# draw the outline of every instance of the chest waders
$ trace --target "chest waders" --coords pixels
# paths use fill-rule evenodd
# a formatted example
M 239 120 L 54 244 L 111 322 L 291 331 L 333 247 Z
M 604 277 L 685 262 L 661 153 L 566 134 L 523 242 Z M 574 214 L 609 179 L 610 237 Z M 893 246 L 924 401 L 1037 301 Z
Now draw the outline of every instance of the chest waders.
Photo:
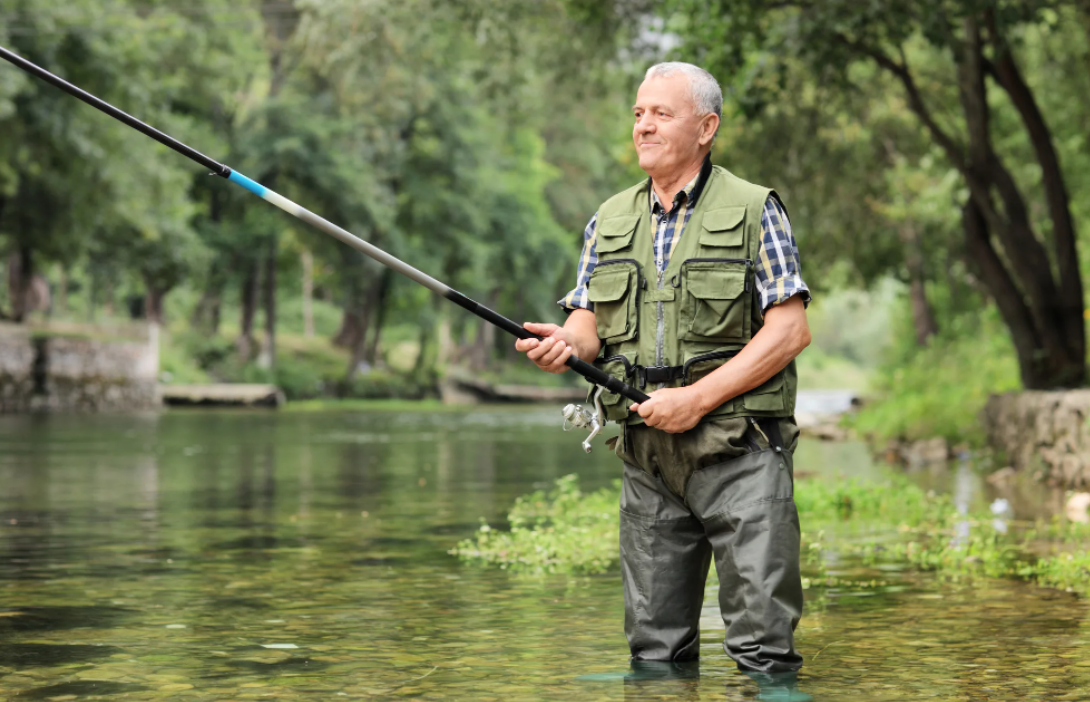
M 682 661 L 699 655 L 699 622 L 708 569 L 714 558 L 720 581 L 719 604 L 726 631 L 724 648 L 743 670 L 768 673 L 797 670 L 803 663 L 793 644 L 793 632 L 801 616 L 803 601 L 799 562 L 799 522 L 793 498 L 793 453 L 798 431 L 792 419 L 798 380 L 793 362 L 763 384 L 720 405 L 690 431 L 673 435 L 645 426 L 622 396 L 606 392 L 599 397 L 606 416 L 623 427 L 616 451 L 624 462 L 620 545 L 625 604 L 625 630 L 634 660 Z M 771 190 L 742 181 L 719 166 L 705 169 L 694 210 L 662 274 L 655 265 L 648 182 L 611 197 L 599 210 L 596 248 L 599 260 L 587 286 L 603 348 L 595 366 L 645 391 L 694 384 L 730 360 L 764 325 L 754 274 L 761 246 L 761 217 Z

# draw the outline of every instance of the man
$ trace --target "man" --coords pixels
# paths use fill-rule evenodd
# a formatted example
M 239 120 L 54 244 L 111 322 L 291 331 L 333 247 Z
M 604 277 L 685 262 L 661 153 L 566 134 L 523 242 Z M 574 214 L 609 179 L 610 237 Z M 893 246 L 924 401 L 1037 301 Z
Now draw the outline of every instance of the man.
M 798 433 L 793 417 L 797 381 L 793 360 L 811 341 L 805 314 L 810 292 L 800 276 L 798 255 L 785 210 L 774 192 L 740 179 L 710 162 L 711 146 L 720 123 L 723 96 L 715 79 L 703 69 L 684 63 L 662 63 L 648 70 L 634 106 L 633 139 L 641 167 L 651 178 L 605 201 L 587 226 L 576 288 L 559 303 L 570 313 L 564 325 L 526 323 L 526 328 L 545 339 L 518 341 L 515 347 L 545 371 L 559 373 L 571 353 L 650 393 L 651 399 L 636 405 L 612 393 L 602 396 L 607 416 L 622 423 L 616 450 L 624 462 L 620 539 L 626 632 L 634 661 L 684 661 L 699 656 L 698 625 L 709 561 L 714 558 L 720 581 L 720 606 L 726 629 L 724 648 L 741 669 L 756 675 L 790 673 L 803 665 L 792 638 L 804 604 L 799 567 L 799 523 L 793 498 L 792 455 Z

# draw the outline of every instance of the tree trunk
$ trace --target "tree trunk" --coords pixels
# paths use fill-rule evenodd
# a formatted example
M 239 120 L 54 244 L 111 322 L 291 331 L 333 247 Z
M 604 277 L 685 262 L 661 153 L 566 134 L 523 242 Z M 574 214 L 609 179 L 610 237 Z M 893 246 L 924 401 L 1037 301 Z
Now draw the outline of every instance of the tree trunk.
M 311 338 L 315 335 L 312 303 L 313 305 L 313 254 L 308 250 L 304 249 L 301 255 L 301 260 L 303 272 L 303 278 L 302 282 L 303 294 L 304 337 Z
M 24 245 L 20 245 L 17 250 L 10 255 L 8 262 L 8 279 L 9 297 L 11 301 L 11 319 L 18 324 L 24 322 L 30 310 L 31 284 L 33 277 L 33 254 L 31 249 Z
M 67 267 L 63 265 L 60 268 L 56 306 L 57 315 L 62 316 L 67 315 L 67 300 L 69 284 L 69 276 Z
M 259 365 L 264 368 L 275 369 L 276 349 L 276 322 L 277 242 L 275 238 L 269 243 L 269 249 L 264 259 L 263 284 L 263 294 L 265 325 L 265 336 L 264 343 L 259 360 Z
M 146 317 L 149 322 L 156 324 L 162 324 L 164 320 L 163 309 L 164 298 L 168 290 L 161 289 L 146 281 L 147 287 L 145 301 L 145 307 Z
M 910 222 L 904 222 L 899 227 L 899 237 L 905 247 L 906 264 L 909 275 L 909 291 L 914 329 L 918 345 L 922 347 L 927 345 L 932 337 L 937 334 L 938 328 L 935 315 L 926 295 L 926 273 L 922 248 L 916 228 Z
M 255 343 L 253 335 L 253 327 L 257 304 L 258 280 L 258 261 L 250 260 L 245 262 L 246 270 L 242 283 L 240 301 L 241 307 L 240 334 L 236 343 L 241 359 L 246 362 L 251 359 L 255 348 Z
M 1054 279 L 1048 253 L 1033 231 L 1026 202 L 1013 177 L 994 149 L 990 136 L 990 110 L 986 94 L 985 75 L 986 64 L 983 54 L 979 28 L 974 20 L 966 18 L 964 52 L 958 67 L 959 95 L 968 126 L 968 162 L 966 166 L 967 180 L 974 205 L 1002 246 L 1017 288 L 1024 292 L 1024 300 L 1031 313 L 1031 330 L 1011 328 L 1012 335 L 1029 334 L 1029 339 L 1016 340 L 1016 348 L 1033 346 L 1031 356 L 1019 358 L 1024 383 L 1027 389 L 1045 389 L 1081 385 L 1085 378 L 1085 358 L 1071 354 L 1074 347 L 1083 347 L 1083 334 L 1073 334 L 1072 303 L 1068 301 Z M 1079 296 L 1077 327 L 1083 328 L 1081 292 Z M 1003 204 L 1002 212 L 994 205 L 993 192 L 998 195 Z
M 367 334 L 373 314 L 377 308 L 382 286 L 382 276 L 379 280 L 373 283 L 368 290 L 362 306 L 358 313 L 358 333 L 354 338 L 350 349 L 351 353 L 348 367 L 346 371 L 346 381 L 350 381 L 355 377 L 361 363 L 365 360 Z
M 393 285 L 393 270 L 387 267 L 383 272 L 379 285 L 379 290 L 376 302 L 376 309 L 373 315 L 374 319 L 373 332 L 370 337 L 364 357 L 367 363 L 373 367 L 378 363 L 380 339 L 385 320 L 388 303 L 389 293 Z
M 193 311 L 190 322 L 194 328 L 202 329 L 212 334 L 218 333 L 222 295 L 225 282 L 221 265 L 217 262 L 213 262 L 208 278 L 207 285 Z

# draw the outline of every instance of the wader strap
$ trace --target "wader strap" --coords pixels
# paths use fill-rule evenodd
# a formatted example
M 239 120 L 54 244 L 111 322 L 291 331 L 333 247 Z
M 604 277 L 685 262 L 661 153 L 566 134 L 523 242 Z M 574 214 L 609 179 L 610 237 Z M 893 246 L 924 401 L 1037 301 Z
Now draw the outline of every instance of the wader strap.
M 771 441 L 772 447 L 777 452 L 781 452 L 784 448 L 782 436 L 780 431 L 779 420 L 775 418 L 765 418 L 757 420 Z

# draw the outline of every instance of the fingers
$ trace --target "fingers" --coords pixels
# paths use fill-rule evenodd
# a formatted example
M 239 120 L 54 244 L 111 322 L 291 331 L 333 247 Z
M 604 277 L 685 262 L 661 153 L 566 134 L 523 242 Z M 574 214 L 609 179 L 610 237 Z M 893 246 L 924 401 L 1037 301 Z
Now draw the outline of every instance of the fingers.
M 539 323 L 525 322 L 523 327 L 529 331 L 540 336 L 548 336 L 558 329 L 558 325 L 550 323 Z
M 535 340 L 525 340 L 527 348 L 527 357 L 540 368 L 549 372 L 558 373 L 566 370 L 565 362 L 574 349 L 563 341 L 553 338 L 547 338 L 541 341 Z

